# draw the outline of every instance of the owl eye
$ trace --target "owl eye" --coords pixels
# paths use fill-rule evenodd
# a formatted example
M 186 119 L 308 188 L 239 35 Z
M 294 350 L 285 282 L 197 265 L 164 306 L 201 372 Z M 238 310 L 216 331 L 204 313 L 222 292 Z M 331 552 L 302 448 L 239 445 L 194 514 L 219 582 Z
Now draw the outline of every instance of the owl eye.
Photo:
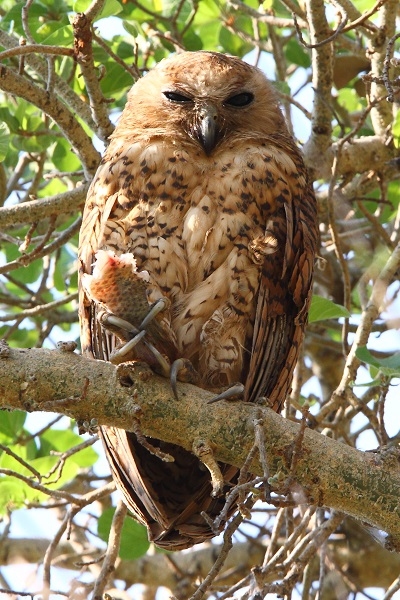
M 184 103 L 192 102 L 191 98 L 188 97 L 178 93 L 169 91 L 164 91 L 163 94 L 167 99 L 173 102 Z
M 254 95 L 251 93 L 247 92 L 243 92 L 243 93 L 238 94 L 231 97 L 226 100 L 224 104 L 229 106 L 238 107 L 243 107 L 249 105 L 254 99 Z

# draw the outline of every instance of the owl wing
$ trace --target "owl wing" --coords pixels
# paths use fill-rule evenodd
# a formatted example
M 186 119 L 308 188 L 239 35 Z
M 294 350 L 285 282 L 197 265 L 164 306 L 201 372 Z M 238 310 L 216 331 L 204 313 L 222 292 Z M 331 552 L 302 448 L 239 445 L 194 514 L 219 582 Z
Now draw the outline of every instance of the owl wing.
M 174 457 L 174 462 L 168 463 L 151 454 L 138 442 L 134 433 L 112 427 L 101 427 L 100 434 L 113 477 L 128 507 L 138 521 L 147 527 L 149 539 L 167 550 L 180 550 L 214 537 L 214 533 L 201 515 L 204 510 L 212 520 L 220 513 L 225 503 L 224 496 L 213 498 L 209 473 L 202 466 L 196 456 L 180 447 L 152 439 L 151 444 Z M 85 207 L 79 245 L 80 283 L 80 314 L 82 351 L 86 356 L 108 361 L 117 341 L 115 336 L 105 331 L 100 325 L 97 318 L 100 307 L 89 298 L 82 283 L 85 274 L 91 275 L 97 250 L 107 248 L 119 254 L 130 250 L 121 224 L 128 211 L 135 205 L 130 192 L 131 188 L 121 186 L 120 169 L 110 146 L 91 185 Z M 235 480 L 239 469 L 220 463 L 221 472 L 227 484 L 224 493 L 229 491 L 229 482 Z M 135 177 L 134 165 L 130 165 L 131 184 Z M 122 205 L 129 196 L 129 208 Z M 225 525 L 222 521 L 220 529 Z
M 266 235 L 274 238 L 277 249 L 275 253 L 266 254 L 263 262 L 259 288 L 253 334 L 250 342 L 251 356 L 245 386 L 245 400 L 254 401 L 261 397 L 266 397 L 272 408 L 278 412 L 282 409 L 291 382 L 304 334 L 311 296 L 313 267 L 318 235 L 316 213 L 316 200 L 311 186 L 308 181 L 304 165 L 296 147 L 287 141 L 272 140 L 276 145 L 277 150 L 273 163 L 267 168 L 273 170 L 275 184 L 271 190 L 275 207 L 275 213 L 267 223 Z

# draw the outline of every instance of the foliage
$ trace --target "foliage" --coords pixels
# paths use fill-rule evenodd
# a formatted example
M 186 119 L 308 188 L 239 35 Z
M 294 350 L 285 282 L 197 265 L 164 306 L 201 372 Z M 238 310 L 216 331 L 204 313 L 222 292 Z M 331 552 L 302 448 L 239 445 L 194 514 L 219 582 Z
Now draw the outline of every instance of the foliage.
M 285 417 L 300 421 L 308 405 L 314 416 L 307 416 L 314 429 L 358 448 L 393 447 L 398 439 L 391 419 L 385 419 L 400 370 L 398 348 L 398 285 L 400 224 L 398 158 L 400 119 L 392 108 L 399 94 L 395 28 L 396 0 L 335 2 L 335 15 L 328 4 L 275 0 L 241 2 L 237 0 L 42 0 L 28 1 L 3 0 L 0 10 L 0 247 L 0 336 L 16 347 L 54 347 L 59 339 L 79 341 L 77 306 L 77 251 L 80 214 L 88 184 L 132 83 L 159 61 L 180 49 L 221 51 L 237 55 L 264 68 L 277 89 L 288 124 L 303 145 L 306 162 L 315 181 L 321 220 L 321 249 L 304 355 L 299 365 Z M 351 549 L 354 532 L 349 525 L 341 525 L 349 541 L 346 557 L 352 574 L 345 573 L 329 536 L 338 526 L 337 517 L 315 507 L 300 512 L 295 495 L 287 491 L 287 504 L 266 505 L 235 533 L 236 547 L 247 542 L 267 550 L 267 555 L 253 560 L 248 549 L 242 571 L 238 568 L 203 591 L 196 590 L 196 568 L 173 571 L 170 562 L 149 579 L 144 570 L 135 578 L 117 571 L 128 587 L 136 583 L 169 585 L 177 598 L 231 598 L 236 585 L 243 598 L 260 598 L 269 592 L 290 597 L 301 584 L 303 597 L 333 598 L 326 571 L 347 596 L 369 587 L 390 588 L 386 572 L 373 577 L 367 563 L 357 567 Z M 60 536 L 71 526 L 75 553 L 95 557 L 113 524 L 109 495 L 111 487 L 89 439 L 83 442 L 66 419 L 35 428 L 23 412 L 0 412 L 0 507 L 6 539 L 10 532 L 9 526 L 24 510 L 43 507 L 57 516 Z M 121 558 L 136 561 L 149 550 L 143 528 L 129 519 L 122 530 Z M 88 576 L 81 576 L 75 564 L 60 561 L 75 571 L 72 581 L 64 580 L 65 595 L 71 598 L 88 597 L 98 574 L 93 565 L 82 567 Z M 93 24 L 92 39 L 81 56 L 74 54 L 74 15 L 84 12 Z M 44 560 L 42 597 L 58 598 L 49 575 L 57 544 L 52 544 Z M 371 375 L 365 388 L 354 386 L 363 382 L 362 364 L 367 365 Z M 389 560 L 376 549 L 376 560 Z M 168 568 L 175 574 L 175 584 L 170 583 Z M 291 541 L 282 546 L 282 531 Z M 102 597 L 98 582 L 94 597 Z M 165 558 L 149 553 L 148 560 Z M 199 566 L 204 558 L 194 551 Z M 206 574 L 213 561 L 209 553 Z M 392 579 L 397 577 L 398 567 L 393 568 Z M 389 599 L 396 585 L 384 597 Z

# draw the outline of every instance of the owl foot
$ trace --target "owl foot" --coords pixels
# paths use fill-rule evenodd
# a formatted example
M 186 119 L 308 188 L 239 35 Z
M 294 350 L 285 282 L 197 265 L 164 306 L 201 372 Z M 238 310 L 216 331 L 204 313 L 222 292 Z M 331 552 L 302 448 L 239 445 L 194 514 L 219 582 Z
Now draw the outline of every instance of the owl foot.
M 180 358 L 174 361 L 171 367 L 170 372 L 170 382 L 175 398 L 179 400 L 177 389 L 177 381 L 196 384 L 199 380 L 199 376 L 189 359 Z
M 220 394 L 208 401 L 208 405 L 209 404 L 222 400 L 236 400 L 238 396 L 243 396 L 244 388 L 244 384 L 238 383 L 230 387 Z
M 124 361 L 126 357 L 139 343 L 143 343 L 151 352 L 159 365 L 161 372 L 165 377 L 169 377 L 170 373 L 170 366 L 168 362 L 160 352 L 149 342 L 145 339 L 146 331 L 138 329 L 128 321 L 120 318 L 113 314 L 103 310 L 98 316 L 98 320 L 104 328 L 123 340 L 128 340 L 120 347 L 114 350 L 110 356 L 110 361 L 114 364 L 118 364 Z M 164 307 L 152 312 L 158 303 L 156 303 L 142 322 L 141 328 L 144 322 L 149 323 Z M 152 315 L 149 320 L 150 313 Z

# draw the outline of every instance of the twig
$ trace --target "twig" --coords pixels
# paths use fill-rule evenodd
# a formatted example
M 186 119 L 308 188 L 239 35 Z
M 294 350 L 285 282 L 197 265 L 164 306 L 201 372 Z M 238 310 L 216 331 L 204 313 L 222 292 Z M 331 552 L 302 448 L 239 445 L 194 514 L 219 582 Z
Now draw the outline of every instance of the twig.
M 94 123 L 92 119 L 90 109 L 87 103 L 82 100 L 69 86 L 67 82 L 63 80 L 60 76 L 55 75 L 54 82 L 54 90 L 70 108 L 76 114 L 92 129 L 94 128 Z M 45 82 L 48 74 L 48 70 L 44 60 L 35 54 L 24 55 L 24 60 L 36 74 L 39 74 Z M 2 30 L 0 30 L 0 44 L 6 48 L 13 48 L 19 46 L 18 39 Z M 44 45 L 40 47 L 48 47 Z
M 17 318 L 21 321 L 21 317 L 23 320 L 24 318 L 36 316 L 47 312 L 64 305 L 78 298 L 78 292 L 75 292 L 64 297 L 60 299 L 50 302 L 46 304 L 35 306 L 34 308 L 26 309 L 18 313 L 7 313 L 0 316 L 0 321 L 11 321 Z
M 388 92 L 387 101 L 394 103 L 394 94 L 393 89 L 392 82 L 389 77 L 389 72 L 391 56 L 393 51 L 394 43 L 395 45 L 396 40 L 400 38 L 400 33 L 395 34 L 397 35 L 392 36 L 388 43 L 386 51 L 382 73 L 383 78 L 385 86 Z M 399 82 L 397 86 L 399 88 Z
M 240 0 L 229 0 L 230 1 L 226 4 L 237 10 L 239 9 L 245 13 L 261 22 L 275 26 L 281 28 L 292 27 L 294 22 L 290 19 L 278 17 L 260 12 Z M 307 21 L 302 19 L 298 22 L 301 27 L 306 28 L 307 26 Z M 300 9 L 297 7 L 296 14 Z
M 337 29 L 329 36 L 318 42 L 314 43 L 307 43 L 304 39 L 300 28 L 298 24 L 297 18 L 295 13 L 293 11 L 292 15 L 294 23 L 299 40 L 303 46 L 309 49 L 314 49 L 319 48 L 333 41 L 342 33 L 347 22 L 347 15 L 343 18 L 341 14 L 340 15 L 339 23 Z
M 400 576 L 393 581 L 393 582 L 386 591 L 386 592 L 382 600 L 390 600 L 399 589 L 400 591 Z
M 121 66 L 130 74 L 134 81 L 140 78 L 141 74 L 136 64 L 129 65 L 118 56 L 112 50 L 104 40 L 95 33 L 95 31 L 92 31 L 92 35 L 93 39 L 99 46 L 103 48 L 112 59 Z
M 31 472 L 34 477 L 40 482 L 42 479 L 42 477 L 39 471 L 38 471 L 28 463 L 6 446 L 2 444 L 0 444 L 0 450 L 1 450 L 6 454 L 11 457 L 24 467 L 26 469 Z
M 175 459 L 169 454 L 164 452 L 157 447 L 150 443 L 146 437 L 143 434 L 140 424 L 140 417 L 142 413 L 142 410 L 140 406 L 136 405 L 132 409 L 133 414 L 135 415 L 132 420 L 132 430 L 136 437 L 137 441 L 153 455 L 157 456 L 161 460 L 165 462 L 174 462 Z
M 389 285 L 393 279 L 400 265 L 400 242 L 396 247 L 378 276 L 375 281 L 368 305 L 362 312 L 360 322 L 350 351 L 347 359 L 341 382 L 334 393 L 333 398 L 336 396 L 343 396 L 347 387 L 355 380 L 356 374 L 360 361 L 356 356 L 356 352 L 358 348 L 367 344 L 368 338 L 373 324 L 379 314 L 384 296 Z
M 97 167 L 100 160 L 100 155 L 95 149 L 90 138 L 76 118 L 58 98 L 56 95 L 48 92 L 26 78 L 19 75 L 4 65 L 0 65 L 0 89 L 6 92 L 22 97 L 30 103 L 36 106 L 55 121 L 80 158 L 83 165 L 86 176 L 89 182 Z
M 344 27 L 342 34 L 361 25 L 366 26 L 365 21 L 375 14 L 379 9 L 387 0 L 377 0 L 373 7 L 365 12 L 359 17 Z M 373 24 L 367 24 L 373 31 L 377 27 Z
M 212 488 L 212 497 L 218 497 L 222 493 L 224 486 L 224 479 L 218 464 L 213 455 L 212 447 L 204 440 L 197 440 L 192 444 L 193 452 L 204 466 L 207 468 L 211 476 Z
M 35 249 L 31 254 L 24 255 L 15 260 L 8 263 L 2 267 L 0 267 L 0 274 L 8 272 L 29 264 L 33 261 L 43 257 L 64 245 L 73 235 L 79 231 L 81 223 L 81 218 L 78 218 L 70 227 L 65 230 L 52 242 L 46 246 L 39 252 L 35 252 Z
M 5 50 L 0 53 L 0 61 L 4 60 L 11 57 L 24 55 L 33 53 L 68 56 L 74 57 L 74 50 L 71 48 L 56 46 L 47 45 L 43 44 L 31 43 L 32 44 L 21 46 L 17 46 L 11 49 Z
M 74 47 L 76 60 L 78 61 L 86 85 L 87 93 L 89 97 L 93 118 L 96 124 L 96 133 L 105 143 L 114 130 L 114 126 L 111 122 L 108 115 L 106 102 L 100 87 L 98 78 L 95 71 L 92 44 L 92 20 L 97 13 L 104 4 L 105 0 L 95 0 L 87 10 L 86 13 L 77 13 L 73 19 L 72 24 L 74 35 Z
M 243 520 L 242 514 L 238 513 L 227 526 L 223 535 L 223 543 L 216 561 L 203 581 L 189 600 L 201 600 L 204 596 L 213 581 L 221 570 L 227 557 L 229 552 L 233 546 L 232 537 L 235 532 Z M 250 511 L 256 500 L 252 496 L 246 502 L 246 508 Z
M 126 507 L 122 500 L 120 500 L 117 505 L 113 518 L 109 537 L 107 550 L 100 574 L 96 581 L 93 592 L 92 600 L 102 600 L 104 591 L 108 582 L 110 575 L 114 572 L 119 550 L 121 533 L 123 524 L 127 511 Z
M 4 207 L 0 208 L 0 227 L 4 228 L 10 225 L 27 222 L 33 222 L 41 220 L 54 214 L 63 214 L 72 212 L 83 205 L 89 186 L 87 183 L 72 190 L 42 199 L 29 201 L 9 207 Z
M 73 506 L 66 514 L 59 528 L 46 551 L 43 562 L 43 588 L 42 592 L 43 596 L 43 600 L 49 600 L 50 595 L 51 577 L 51 562 L 55 551 L 63 535 L 72 519 L 81 509 L 81 507 Z

